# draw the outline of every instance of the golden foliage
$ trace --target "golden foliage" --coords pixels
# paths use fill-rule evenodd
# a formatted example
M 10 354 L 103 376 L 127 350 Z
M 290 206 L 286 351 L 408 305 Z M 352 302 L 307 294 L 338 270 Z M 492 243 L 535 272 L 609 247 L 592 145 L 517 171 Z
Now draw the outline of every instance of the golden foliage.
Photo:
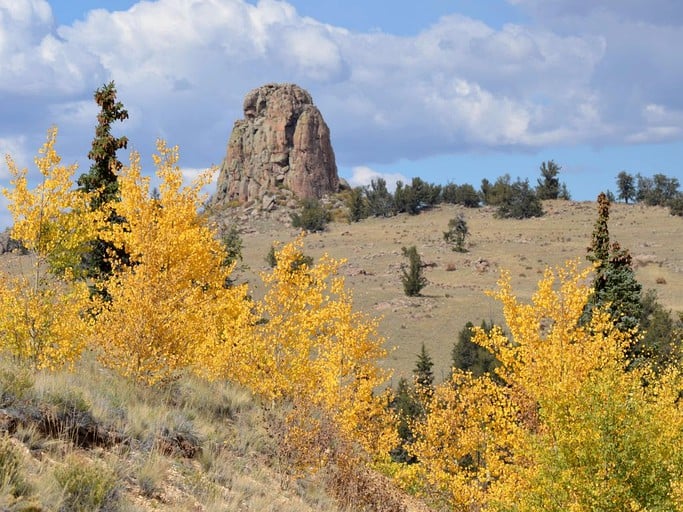
M 74 361 L 79 357 L 85 345 L 90 322 L 86 314 L 89 304 L 87 287 L 82 283 L 73 283 L 73 275 L 78 269 L 84 244 L 92 235 L 102 219 L 101 212 L 90 212 L 87 207 L 89 196 L 74 189 L 72 179 L 76 166 L 60 166 L 61 159 L 55 149 L 57 128 L 48 131 L 47 140 L 34 160 L 43 179 L 33 190 L 28 187 L 27 169 L 19 170 L 9 155 L 7 161 L 12 179 L 12 188 L 1 191 L 9 201 L 8 206 L 14 221 L 11 235 L 37 256 L 29 275 L 0 276 L 0 347 L 7 349 L 15 356 L 39 368 L 55 368 Z M 46 277 L 44 269 L 46 261 L 59 276 Z
M 116 265 L 112 277 L 103 283 L 109 298 L 100 305 L 95 337 L 102 351 L 101 359 L 104 364 L 138 380 L 151 384 L 170 377 L 179 370 L 192 366 L 204 373 L 203 363 L 212 363 L 214 349 L 225 343 L 233 343 L 249 334 L 249 330 L 239 328 L 250 324 L 251 315 L 245 287 L 224 287 L 232 268 L 223 266 L 224 250 L 211 229 L 197 212 L 202 198 L 200 189 L 208 181 L 208 173 L 188 187 L 182 186 L 182 173 L 177 165 L 178 151 L 159 140 L 155 157 L 156 174 L 161 182 L 159 198 L 150 197 L 150 178 L 141 176 L 140 156 L 136 153 L 131 154 L 130 165 L 122 169 L 118 177 L 121 200 L 115 204 L 116 212 L 126 221 L 110 225 L 109 231 L 99 235 L 130 255 L 130 265 Z
M 0 347 L 7 350 L 14 356 L 29 363 L 36 368 L 56 369 L 65 364 L 72 363 L 79 358 L 86 345 L 91 325 L 84 313 L 88 303 L 89 292 L 84 283 L 62 283 L 51 281 L 41 283 L 37 286 L 24 276 L 14 276 L 0 275 Z
M 284 398 L 298 403 L 297 413 L 314 417 L 314 411 L 322 411 L 342 438 L 359 443 L 369 454 L 387 453 L 395 441 L 391 418 L 386 411 L 386 398 L 375 394 L 375 390 L 385 382 L 388 376 L 376 363 L 386 354 L 382 339 L 376 334 L 376 322 L 353 310 L 352 298 L 337 271 L 342 262 L 324 256 L 312 266 L 302 262 L 302 237 L 275 252 L 277 264 L 270 274 L 262 275 L 268 291 L 257 307 L 257 315 L 262 319 L 256 327 L 253 337 L 237 359 L 241 365 L 230 372 L 236 379 L 270 400 Z M 311 430 L 319 427 L 312 418 L 309 423 Z
M 90 195 L 73 188 L 73 177 L 78 165 L 65 166 L 60 165 L 61 159 L 55 148 L 57 129 L 52 127 L 48 132 L 46 143 L 42 146 L 34 161 L 41 175 L 41 182 L 33 189 L 29 189 L 27 169 L 19 170 L 11 157 L 7 156 L 7 163 L 11 176 L 12 189 L 3 189 L 3 193 L 9 202 L 8 207 L 13 217 L 12 237 L 22 242 L 27 249 L 34 252 L 49 262 L 51 267 L 59 272 L 65 271 L 76 272 L 87 241 L 92 240 L 103 221 L 103 212 L 89 210 Z
M 678 371 L 671 371 L 660 378 L 641 370 L 628 371 L 624 350 L 638 334 L 618 332 L 606 311 L 595 311 L 588 324 L 580 322 L 590 291 L 587 284 L 588 271 L 577 271 L 577 264 L 570 262 L 563 268 L 546 271 L 530 304 L 520 303 L 512 292 L 510 274 L 503 272 L 495 297 L 502 303 L 510 336 L 506 336 L 501 328 L 476 332 L 474 341 L 491 350 L 502 363 L 496 371 L 503 384 L 456 372 L 452 381 L 437 387 L 425 419 L 414 426 L 417 438 L 410 451 L 419 458 L 420 471 L 414 471 L 415 478 L 424 478 L 456 511 L 477 508 L 512 511 L 680 510 L 680 483 L 683 476 L 683 414 L 678 399 L 682 383 Z

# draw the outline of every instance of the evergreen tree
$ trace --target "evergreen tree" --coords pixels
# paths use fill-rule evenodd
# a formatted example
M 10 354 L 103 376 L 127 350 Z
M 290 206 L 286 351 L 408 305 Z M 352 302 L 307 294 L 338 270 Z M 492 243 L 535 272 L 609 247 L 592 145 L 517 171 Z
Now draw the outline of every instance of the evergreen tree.
M 495 183 L 492 186 L 489 181 L 485 179 L 482 180 L 481 190 L 484 203 L 490 206 L 499 206 L 509 201 L 513 191 L 513 185 L 509 174 L 505 174 L 505 175 L 498 177 Z
M 449 220 L 448 227 L 448 231 L 444 232 L 444 240 L 449 243 L 453 244 L 453 251 L 460 252 L 467 252 L 465 245 L 465 239 L 469 234 L 469 230 L 464 216 L 461 214 L 456 217 Z
M 540 199 L 533 189 L 529 185 L 528 179 L 523 181 L 519 178 L 513 183 L 512 183 L 503 195 L 503 199 L 499 204 L 496 215 L 501 218 L 508 218 L 523 219 L 533 217 L 539 217 L 543 215 L 543 211 Z
M 622 200 L 628 204 L 630 199 L 632 202 L 636 197 L 636 188 L 634 182 L 634 177 L 630 174 L 625 171 L 621 171 L 618 175 L 617 178 L 618 198 Z
M 410 185 L 406 185 L 401 181 L 396 182 L 396 188 L 394 194 L 394 204 L 397 213 L 407 213 L 411 215 L 415 215 L 419 213 L 420 209 L 420 200 L 414 188 Z
M 129 116 L 127 110 L 123 108 L 123 104 L 117 100 L 117 92 L 113 80 L 95 91 L 94 98 L 100 109 L 98 116 L 98 123 L 88 158 L 94 162 L 88 173 L 80 176 L 77 181 L 79 188 L 85 192 L 96 192 L 91 204 L 91 209 L 96 209 L 107 203 L 118 199 L 118 182 L 116 173 L 124 165 L 117 159 L 116 151 L 127 148 L 128 139 L 124 136 L 116 137 L 111 134 L 112 122 L 126 120 Z
M 79 189 L 87 193 L 93 193 L 90 206 L 93 211 L 119 199 L 119 187 L 116 172 L 120 170 L 123 164 L 118 160 L 116 152 L 127 147 L 128 140 L 125 136 L 116 137 L 111 134 L 111 123 L 128 119 L 128 112 L 117 99 L 115 85 L 113 81 L 94 91 L 94 98 L 100 109 L 95 135 L 88 157 L 93 162 L 88 173 L 81 175 L 77 181 Z M 90 243 L 90 249 L 84 253 L 81 267 L 85 277 L 101 280 L 111 275 L 112 268 L 110 255 L 114 253 L 119 261 L 128 262 L 128 256 L 124 251 L 115 249 L 112 244 L 97 238 Z M 123 220 L 113 212 L 108 220 L 112 223 L 119 223 Z M 106 296 L 106 290 L 99 291 Z
M 402 272 L 402 281 L 405 293 L 408 296 L 418 296 L 420 292 L 427 284 L 427 280 L 423 274 L 422 262 L 415 246 L 408 247 L 410 248 L 403 247 L 402 250 L 404 256 L 409 259 L 408 267 L 403 267 Z
M 587 259 L 593 263 L 599 273 L 601 267 L 607 263 L 609 255 L 609 232 L 608 228 L 609 212 L 610 203 L 605 193 L 601 192 L 598 196 L 597 200 L 598 206 L 598 217 L 596 221 L 592 235 L 592 241 L 591 245 L 588 249 Z
M 557 177 L 561 168 L 561 167 L 552 160 L 541 164 L 540 168 L 542 179 L 538 179 L 538 184 L 536 189 L 536 193 L 541 200 L 552 199 L 558 199 L 560 192 L 560 183 Z
M 488 350 L 472 341 L 474 336 L 473 329 L 474 325 L 468 321 L 459 334 L 458 339 L 454 344 L 451 354 L 452 360 L 452 367 L 463 371 L 470 372 L 476 377 L 486 374 L 495 379 L 495 375 L 493 371 L 499 363 L 495 356 Z M 490 333 L 493 325 L 482 321 L 481 328 L 485 333 Z
M 367 202 L 361 187 L 356 187 L 351 190 L 350 195 L 347 201 L 347 206 L 349 210 L 349 222 L 357 222 L 368 217 L 368 207 Z
M 424 341 L 421 346 L 421 350 L 418 356 L 415 369 L 413 371 L 415 378 L 416 385 L 423 390 L 427 391 L 433 389 L 434 383 L 434 377 L 432 369 L 434 364 L 430 355 L 426 348 Z
M 621 248 L 618 242 L 610 243 L 608 224 L 610 203 L 605 193 L 601 193 L 598 197 L 598 218 L 595 225 L 592 238 L 592 243 L 588 250 L 587 258 L 593 263 L 595 270 L 595 276 L 593 286 L 593 293 L 587 304 L 587 314 L 594 307 L 608 307 L 615 325 L 622 331 L 632 329 L 638 326 L 642 313 L 641 292 L 642 288 L 635 278 L 635 273 L 632 266 L 632 259 L 628 251 Z
M 388 191 L 386 181 L 382 178 L 377 178 L 376 180 L 372 179 L 369 187 L 365 187 L 365 193 L 367 200 L 369 214 L 373 216 L 389 217 L 395 214 L 394 196 Z
M 389 406 L 395 413 L 398 419 L 397 428 L 399 439 L 399 445 L 392 449 L 390 453 L 393 462 L 397 462 L 411 464 L 418 462 L 416 458 L 408 453 L 407 446 L 414 441 L 414 435 L 412 431 L 411 424 L 425 412 L 420 402 L 417 398 L 413 387 L 405 377 L 400 377 L 397 388 Z

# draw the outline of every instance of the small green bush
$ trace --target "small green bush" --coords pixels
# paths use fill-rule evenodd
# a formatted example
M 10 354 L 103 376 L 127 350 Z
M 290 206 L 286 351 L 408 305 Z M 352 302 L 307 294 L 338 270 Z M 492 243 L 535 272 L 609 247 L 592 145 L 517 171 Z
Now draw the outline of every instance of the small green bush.
M 63 502 L 60 510 L 66 510 L 74 512 L 90 512 L 111 509 L 116 500 L 116 484 L 117 480 L 113 472 L 101 462 L 93 462 L 73 456 L 68 459 L 64 465 L 55 469 L 54 476 L 63 493 Z
M 458 252 L 467 252 L 465 245 L 465 239 L 469 233 L 468 227 L 463 215 L 461 214 L 456 217 L 449 220 L 448 227 L 448 231 L 443 233 L 444 239 L 447 243 L 452 244 L 452 250 Z
M 291 215 L 292 222 L 292 226 L 298 228 L 302 228 L 307 231 L 312 232 L 323 231 L 326 225 L 331 219 L 331 215 L 320 201 L 316 199 L 309 198 L 301 201 L 301 213 L 295 213 Z

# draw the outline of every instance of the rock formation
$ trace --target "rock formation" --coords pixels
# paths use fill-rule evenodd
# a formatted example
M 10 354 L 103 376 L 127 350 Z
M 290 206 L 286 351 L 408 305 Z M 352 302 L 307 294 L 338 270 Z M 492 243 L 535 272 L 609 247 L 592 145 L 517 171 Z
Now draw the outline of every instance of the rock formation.
M 268 84 L 253 90 L 246 95 L 243 106 L 245 118 L 235 122 L 228 144 L 226 156 L 222 164 L 213 201 L 218 206 L 234 201 L 244 202 L 262 199 L 282 188 L 289 189 L 298 198 L 319 198 L 330 192 L 336 192 L 339 187 L 339 180 L 328 127 L 308 92 L 294 84 Z

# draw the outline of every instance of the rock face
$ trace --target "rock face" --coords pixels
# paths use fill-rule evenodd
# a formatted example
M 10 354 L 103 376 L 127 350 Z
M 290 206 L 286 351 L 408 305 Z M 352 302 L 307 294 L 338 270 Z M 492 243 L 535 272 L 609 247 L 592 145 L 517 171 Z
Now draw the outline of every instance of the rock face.
M 228 144 L 226 156 L 221 167 L 213 202 L 218 205 L 234 201 L 244 202 L 254 200 L 259 200 L 283 187 L 291 190 L 297 198 L 319 198 L 330 192 L 336 192 L 339 187 L 339 180 L 328 127 L 308 92 L 294 84 L 268 84 L 251 91 L 246 96 L 244 102 L 244 119 L 235 122 Z

